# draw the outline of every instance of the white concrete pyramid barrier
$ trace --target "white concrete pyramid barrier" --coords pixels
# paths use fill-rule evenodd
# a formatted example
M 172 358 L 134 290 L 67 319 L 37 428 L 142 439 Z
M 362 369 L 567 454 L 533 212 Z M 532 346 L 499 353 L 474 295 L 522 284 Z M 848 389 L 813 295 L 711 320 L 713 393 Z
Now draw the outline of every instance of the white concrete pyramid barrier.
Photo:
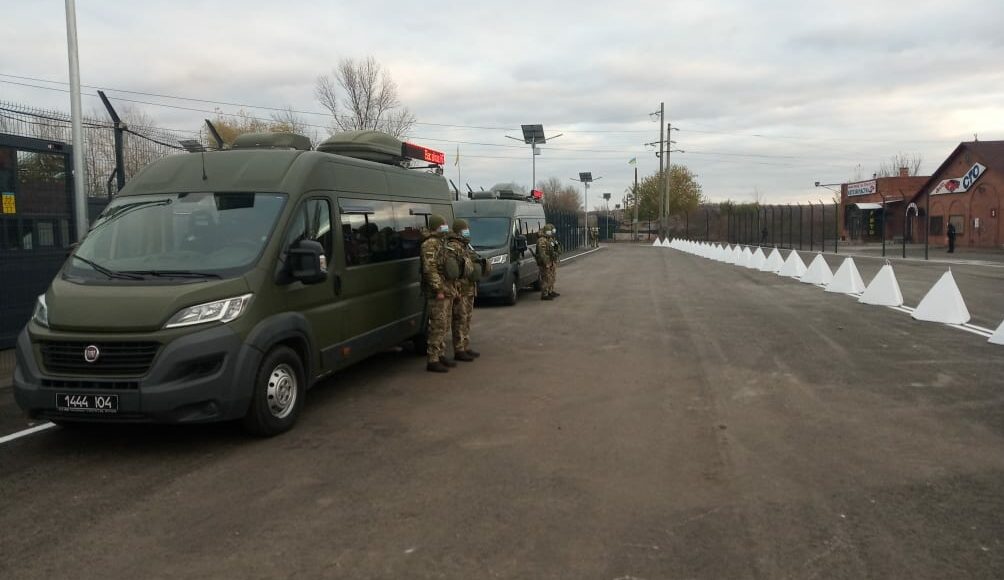
M 746 247 L 743 252 L 743 256 L 742 260 L 741 265 L 746 268 L 750 268 L 752 264 L 754 254 L 750 247 Z
M 897 280 L 891 265 L 886 264 L 879 271 L 869 284 L 865 291 L 859 299 L 860 303 L 883 306 L 898 307 L 903 305 L 903 297 Z
M 667 237 L 667 239 L 662 240 L 661 246 L 664 247 L 668 248 L 671 247 Z
M 654 241 L 653 240 L 652 246 L 657 247 L 661 247 L 661 239 L 657 237 Z
M 949 269 L 935 284 L 924 297 L 913 312 L 912 317 L 917 320 L 950 324 L 966 324 L 970 319 L 970 314 L 965 304 L 951 271 Z
M 833 274 L 829 266 L 823 257 L 820 252 L 810 264 L 805 275 L 799 279 L 800 282 L 824 286 L 830 283 L 833 278 Z
M 760 271 L 775 273 L 779 271 L 783 264 L 783 259 L 777 248 L 774 248 L 765 261 L 764 265 L 760 267 Z
M 800 278 L 806 273 L 807 269 L 797 251 L 792 250 L 782 266 L 777 272 L 779 276 L 796 278 Z
M 733 248 L 732 257 L 729 262 L 734 265 L 740 265 L 742 260 L 742 250 L 738 244 Z
M 989 338 L 988 342 L 999 345 L 1004 345 L 1004 323 L 1003 321 L 990 338 Z
M 865 289 L 864 283 L 860 275 L 852 258 L 847 257 L 838 269 L 830 283 L 825 288 L 826 292 L 858 295 L 863 293 Z
M 760 270 L 763 266 L 766 260 L 766 257 L 763 252 L 761 248 L 758 247 L 756 251 L 752 255 L 748 268 L 753 269 Z

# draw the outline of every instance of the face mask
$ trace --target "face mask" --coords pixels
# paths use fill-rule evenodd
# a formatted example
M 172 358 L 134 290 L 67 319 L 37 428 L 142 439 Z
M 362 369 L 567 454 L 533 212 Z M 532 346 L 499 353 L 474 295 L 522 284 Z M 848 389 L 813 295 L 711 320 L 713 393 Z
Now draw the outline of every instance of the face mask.
M 437 232 L 440 233 L 444 233 L 444 234 L 449 232 L 449 227 L 445 224 L 438 227 Z
M 462 236 L 466 239 L 470 239 L 471 235 L 469 229 L 463 229 L 461 233 Z

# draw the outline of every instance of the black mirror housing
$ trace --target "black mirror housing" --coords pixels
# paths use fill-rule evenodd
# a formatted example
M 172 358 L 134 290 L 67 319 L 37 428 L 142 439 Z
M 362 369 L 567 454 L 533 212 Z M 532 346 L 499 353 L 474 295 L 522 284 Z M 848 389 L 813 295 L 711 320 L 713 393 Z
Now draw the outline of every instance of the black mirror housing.
M 519 252 L 524 252 L 528 249 L 527 240 L 526 236 L 519 235 L 515 237 L 516 250 Z
M 322 245 L 316 241 L 304 240 L 288 250 L 287 262 L 291 278 L 304 284 L 316 284 L 327 280 L 327 272 L 322 263 L 324 252 Z

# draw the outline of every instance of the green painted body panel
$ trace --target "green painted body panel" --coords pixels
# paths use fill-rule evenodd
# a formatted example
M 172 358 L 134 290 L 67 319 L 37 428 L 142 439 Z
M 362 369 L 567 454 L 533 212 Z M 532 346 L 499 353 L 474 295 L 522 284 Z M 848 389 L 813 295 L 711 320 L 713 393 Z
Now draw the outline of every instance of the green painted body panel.
M 56 335 L 65 340 L 156 340 L 165 343 L 188 332 L 202 331 L 213 323 L 163 330 L 164 323 L 181 308 L 252 292 L 254 296 L 245 314 L 227 324 L 245 340 L 260 322 L 280 314 L 299 313 L 308 320 L 315 357 L 314 377 L 328 373 L 421 332 L 425 301 L 420 291 L 419 264 L 417 257 L 348 268 L 337 205 L 341 197 L 426 204 L 433 211 L 453 221 L 452 195 L 443 176 L 316 151 L 250 149 L 230 151 L 180 154 L 156 161 L 139 172 L 117 196 L 121 197 L 190 192 L 263 192 L 288 194 L 288 200 L 256 264 L 240 276 L 223 280 L 189 280 L 167 283 L 80 284 L 57 277 L 46 293 L 49 309 L 50 329 L 32 323 L 29 327 L 34 337 Z M 320 284 L 279 283 L 285 249 L 281 247 L 288 224 L 303 201 L 318 198 L 328 199 L 332 210 L 332 255 L 328 257 L 328 279 Z M 355 348 L 356 341 L 367 346 Z M 344 346 L 352 349 L 346 357 Z

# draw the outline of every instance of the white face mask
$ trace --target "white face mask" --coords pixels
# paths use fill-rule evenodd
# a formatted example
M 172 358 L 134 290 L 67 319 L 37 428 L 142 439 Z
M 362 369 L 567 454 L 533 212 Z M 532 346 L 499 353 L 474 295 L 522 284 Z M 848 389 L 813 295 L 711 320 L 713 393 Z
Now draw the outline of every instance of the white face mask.
M 461 233 L 462 237 L 466 239 L 470 239 L 471 235 L 469 229 L 463 229 Z
M 446 224 L 439 226 L 438 230 L 437 228 L 438 233 L 447 233 L 449 232 L 449 228 Z

